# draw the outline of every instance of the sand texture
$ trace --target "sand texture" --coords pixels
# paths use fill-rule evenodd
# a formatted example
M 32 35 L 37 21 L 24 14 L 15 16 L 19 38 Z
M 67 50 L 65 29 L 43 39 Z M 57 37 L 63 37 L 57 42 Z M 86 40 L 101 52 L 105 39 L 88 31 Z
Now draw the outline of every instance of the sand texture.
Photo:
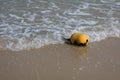
M 120 80 L 120 39 L 118 38 L 108 38 L 108 39 L 98 42 L 90 43 L 88 47 L 80 47 L 67 44 L 61 44 L 49 45 L 42 47 L 39 49 L 35 49 L 23 51 L 10 51 L 8 50 L 0 51 L 0 80 Z

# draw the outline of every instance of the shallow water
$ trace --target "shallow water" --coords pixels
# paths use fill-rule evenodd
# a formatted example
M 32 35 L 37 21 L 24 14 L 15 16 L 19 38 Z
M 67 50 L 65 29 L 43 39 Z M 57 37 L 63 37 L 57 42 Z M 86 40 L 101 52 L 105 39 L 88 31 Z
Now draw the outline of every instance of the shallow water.
M 90 41 L 90 42 L 99 41 L 108 37 L 120 37 L 120 4 L 119 0 L 0 0 L 0 47 L 1 49 L 20 50 L 35 48 L 40 48 L 40 47 L 48 44 L 63 43 L 62 37 L 69 38 L 72 33 L 77 32 L 84 33 L 88 35 L 89 35 Z

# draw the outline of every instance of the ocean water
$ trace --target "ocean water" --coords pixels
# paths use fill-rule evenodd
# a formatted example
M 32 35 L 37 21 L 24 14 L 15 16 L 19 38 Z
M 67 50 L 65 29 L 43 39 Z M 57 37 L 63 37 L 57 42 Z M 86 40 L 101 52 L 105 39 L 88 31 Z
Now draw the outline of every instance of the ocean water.
M 72 33 L 77 32 L 84 33 L 88 35 L 90 39 L 90 42 L 99 41 L 100 41 L 107 38 L 108 37 L 120 37 L 120 1 L 118 0 L 0 0 L 0 49 L 4 49 L 5 50 L 7 49 L 16 51 L 30 49 L 35 48 L 39 48 L 41 47 L 49 44 L 64 43 L 62 39 L 63 37 L 68 38 L 70 37 Z

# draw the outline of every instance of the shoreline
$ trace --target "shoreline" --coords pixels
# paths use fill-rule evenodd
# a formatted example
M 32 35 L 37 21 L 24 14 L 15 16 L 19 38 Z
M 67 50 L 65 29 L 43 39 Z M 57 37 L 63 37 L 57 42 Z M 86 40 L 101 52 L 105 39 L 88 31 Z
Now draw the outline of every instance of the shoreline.
M 44 46 L 38 49 L 34 49 L 21 51 L 14 51 L 4 50 L 0 51 L 0 80 L 81 80 L 79 79 L 86 80 L 119 80 L 120 78 L 119 73 L 120 75 L 120 53 L 119 55 L 120 49 L 120 38 L 108 38 L 105 40 L 103 40 L 99 42 L 94 42 L 89 44 L 88 47 L 80 47 L 72 45 L 64 44 L 53 44 Z

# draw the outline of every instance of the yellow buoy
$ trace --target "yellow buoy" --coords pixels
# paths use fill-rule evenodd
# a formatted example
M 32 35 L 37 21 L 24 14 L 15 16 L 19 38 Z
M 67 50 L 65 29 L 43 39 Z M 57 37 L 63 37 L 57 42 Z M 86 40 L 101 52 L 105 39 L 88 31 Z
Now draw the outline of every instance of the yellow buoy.
M 85 34 L 78 33 L 74 33 L 73 35 L 72 33 L 70 40 L 71 44 L 74 44 L 82 46 L 86 46 L 88 43 L 88 36 Z

